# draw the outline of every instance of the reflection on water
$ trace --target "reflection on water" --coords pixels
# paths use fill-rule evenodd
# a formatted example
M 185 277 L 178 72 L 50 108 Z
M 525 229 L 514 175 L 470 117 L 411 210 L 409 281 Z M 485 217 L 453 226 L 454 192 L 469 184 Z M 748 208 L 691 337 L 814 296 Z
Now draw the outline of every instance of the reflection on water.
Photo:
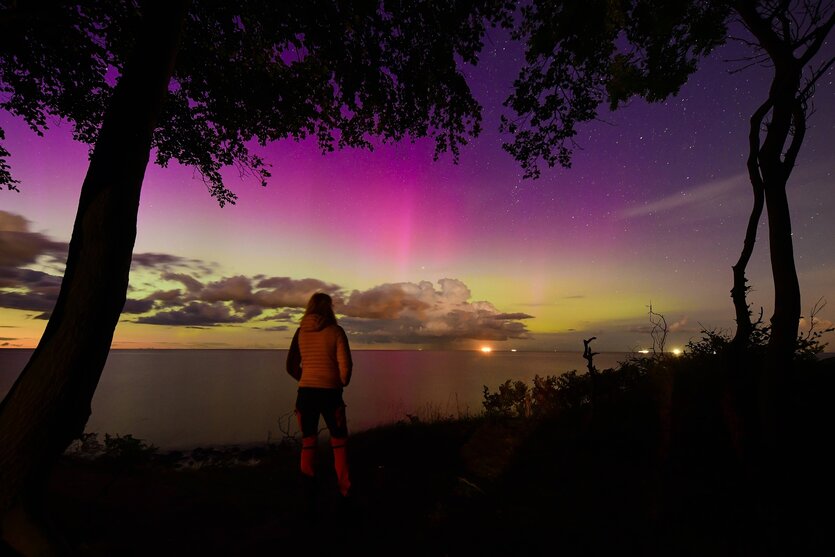
M 277 419 L 293 410 L 296 384 L 284 371 L 285 350 L 119 350 L 111 352 L 93 402 L 93 412 L 86 430 L 116 434 L 131 434 L 166 449 L 211 445 L 257 443 L 282 436 Z M 580 353 L 539 352 L 415 351 L 354 351 L 354 376 L 344 395 L 348 408 L 349 425 L 354 431 L 402 419 L 408 414 L 423 416 L 475 414 L 481 412 L 482 389 L 485 384 L 493 390 L 507 379 L 530 381 L 535 375 L 558 374 L 571 369 L 586 369 Z M 0 350 L 0 396 L 4 396 L 31 354 L 31 350 Z M 601 368 L 613 366 L 625 354 L 609 353 L 597 355 L 595 363 Z

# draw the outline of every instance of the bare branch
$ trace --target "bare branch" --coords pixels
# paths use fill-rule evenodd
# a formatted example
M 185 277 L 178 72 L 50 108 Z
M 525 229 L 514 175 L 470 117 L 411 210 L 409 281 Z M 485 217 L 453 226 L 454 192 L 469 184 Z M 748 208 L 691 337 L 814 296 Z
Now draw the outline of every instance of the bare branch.
M 783 170 L 787 176 L 792 170 L 794 166 L 807 129 L 806 122 L 807 112 L 806 105 L 802 97 L 797 99 L 792 111 L 793 133 L 791 143 L 784 158 L 783 165 Z
M 835 25 L 835 11 L 830 16 L 826 23 L 816 29 L 811 34 L 815 36 L 813 42 L 799 59 L 800 65 L 805 65 L 807 63 L 815 56 L 822 46 L 828 34 Z
M 662 314 L 654 312 L 651 303 L 648 305 L 649 311 L 649 319 L 652 326 L 650 333 L 653 343 L 652 350 L 654 354 L 663 354 L 669 329 L 665 318 Z
M 815 331 L 817 320 L 818 322 L 817 316 L 825 307 L 828 303 L 824 297 L 820 297 L 815 303 L 810 311 L 809 323 L 808 330 L 801 337 L 802 340 L 809 341 L 815 337 Z
M 814 89 L 816 83 L 829 69 L 835 62 L 835 56 L 826 62 L 817 70 L 813 70 L 807 83 L 801 91 L 800 90 L 799 98 L 806 100 L 810 98 Z

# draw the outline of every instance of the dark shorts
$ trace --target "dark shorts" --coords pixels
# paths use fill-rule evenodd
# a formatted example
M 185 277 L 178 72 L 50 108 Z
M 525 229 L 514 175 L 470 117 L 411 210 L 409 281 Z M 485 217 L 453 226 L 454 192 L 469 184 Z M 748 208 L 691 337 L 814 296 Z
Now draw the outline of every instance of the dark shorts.
M 344 438 L 348 436 L 346 414 L 346 406 L 342 398 L 342 390 L 305 387 L 300 387 L 298 391 L 296 402 L 296 413 L 304 438 L 318 434 L 319 418 L 320 414 L 324 419 L 331 436 L 335 438 Z

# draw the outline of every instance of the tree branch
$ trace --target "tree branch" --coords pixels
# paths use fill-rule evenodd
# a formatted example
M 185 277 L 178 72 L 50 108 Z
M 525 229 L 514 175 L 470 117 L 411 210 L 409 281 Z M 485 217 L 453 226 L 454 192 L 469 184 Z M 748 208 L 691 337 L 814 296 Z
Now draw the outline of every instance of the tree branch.
M 819 27 L 810 34 L 815 36 L 814 41 L 799 59 L 799 61 L 803 66 L 810 61 L 815 56 L 822 46 L 828 34 L 835 25 L 835 11 L 830 16 L 826 23 Z
M 792 110 L 792 116 L 794 131 L 791 143 L 786 153 L 783 163 L 783 168 L 787 178 L 794 166 L 807 129 L 806 122 L 806 104 L 801 96 L 797 100 Z
M 756 9 L 758 3 L 754 0 L 739 0 L 734 4 L 734 8 L 742 19 L 744 24 L 757 39 L 762 47 L 775 62 L 785 59 L 786 55 L 793 57 L 784 43 L 762 15 Z

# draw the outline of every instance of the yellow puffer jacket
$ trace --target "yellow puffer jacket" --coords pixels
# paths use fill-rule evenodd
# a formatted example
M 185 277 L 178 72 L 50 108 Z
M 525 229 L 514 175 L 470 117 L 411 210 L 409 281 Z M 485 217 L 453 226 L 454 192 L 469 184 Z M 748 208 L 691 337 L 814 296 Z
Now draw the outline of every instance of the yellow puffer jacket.
M 347 337 L 342 327 L 335 324 L 326 324 L 320 315 L 311 314 L 303 317 L 299 328 L 294 335 L 287 358 L 287 372 L 299 381 L 299 387 L 330 388 L 341 388 L 349 384 L 352 372 L 352 360 Z

